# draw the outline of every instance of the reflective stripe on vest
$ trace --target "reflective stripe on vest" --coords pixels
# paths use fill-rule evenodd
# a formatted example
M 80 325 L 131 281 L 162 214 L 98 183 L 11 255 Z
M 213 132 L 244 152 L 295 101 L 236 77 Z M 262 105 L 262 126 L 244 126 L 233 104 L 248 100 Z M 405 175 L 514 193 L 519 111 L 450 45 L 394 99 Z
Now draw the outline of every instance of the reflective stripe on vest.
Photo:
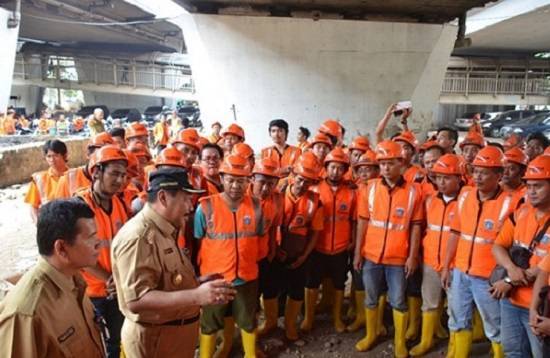
M 474 237 L 470 235 L 462 234 L 461 232 L 460 238 L 467 241 L 473 241 L 474 243 L 491 245 L 495 242 L 493 240 L 489 240 L 479 237 Z
M 32 176 L 38 190 L 38 191 L 40 198 L 41 205 L 45 204 L 49 201 L 47 195 L 46 189 L 46 185 L 43 174 L 41 173 L 36 173 L 32 175 Z
M 439 232 L 448 232 L 451 230 L 450 226 L 441 226 L 432 224 L 428 224 L 427 227 L 427 229 L 432 231 Z
M 405 225 L 401 224 L 396 224 L 379 220 L 375 220 L 371 219 L 370 221 L 369 219 L 369 224 L 374 227 L 391 230 L 400 231 L 404 231 L 408 228 Z

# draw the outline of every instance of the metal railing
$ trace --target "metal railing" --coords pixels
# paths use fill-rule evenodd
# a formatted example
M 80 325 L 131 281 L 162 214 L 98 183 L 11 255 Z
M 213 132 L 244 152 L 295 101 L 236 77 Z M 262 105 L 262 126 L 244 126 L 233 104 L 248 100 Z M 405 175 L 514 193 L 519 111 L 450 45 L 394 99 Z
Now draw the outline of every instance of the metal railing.
M 461 72 L 452 72 L 448 71 L 444 79 L 442 87 L 442 93 L 465 94 L 463 95 L 476 94 L 509 95 L 520 95 L 524 96 L 531 95 L 537 95 L 546 96 L 550 95 L 550 74 L 546 73 L 528 73 L 523 74 L 513 73 L 501 73 L 495 72 L 491 73 Z
M 59 82 L 67 83 L 124 86 L 132 88 L 147 88 L 153 90 L 181 91 L 195 93 L 195 88 L 189 68 L 184 66 L 166 65 L 133 60 L 86 57 L 70 57 L 46 55 L 24 55 L 18 54 L 16 58 L 14 69 L 14 78 L 26 80 L 34 80 L 52 83 L 52 87 Z

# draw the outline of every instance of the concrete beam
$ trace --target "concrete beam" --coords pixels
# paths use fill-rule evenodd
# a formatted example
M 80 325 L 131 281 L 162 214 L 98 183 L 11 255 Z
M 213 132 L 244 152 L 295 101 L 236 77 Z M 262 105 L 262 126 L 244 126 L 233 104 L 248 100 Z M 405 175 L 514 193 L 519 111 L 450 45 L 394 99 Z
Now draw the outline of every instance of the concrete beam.
M 222 121 L 225 126 L 233 120 L 232 104 L 236 107 L 237 121 L 247 129 L 247 141 L 257 149 L 269 143 L 267 124 L 272 118 L 284 118 L 291 123 L 291 143 L 299 126 L 309 127 L 313 132 L 317 130 L 321 121 L 329 117 L 340 119 L 347 130 L 348 139 L 360 133 L 372 133 L 377 122 L 391 103 L 402 100 L 412 100 L 414 109 L 411 127 L 425 131 L 433 120 L 445 71 L 457 32 L 456 26 L 333 20 L 315 21 L 304 19 L 189 14 L 179 22 L 185 34 L 203 120 L 206 127 L 214 121 Z
M 526 96 L 516 95 L 509 95 L 471 94 L 467 96 L 460 94 L 441 94 L 439 102 L 442 104 L 446 104 L 485 105 L 550 105 L 550 96 L 540 96 L 530 95 Z
M 19 30 L 19 22 L 16 27 L 12 28 L 8 27 L 8 22 L 13 13 L 13 12 L 0 7 L 0 37 L 2 40 L 2 56 L 0 56 L 0 112 L 5 112 L 6 109 L 9 103 L 16 53 L 17 41 Z

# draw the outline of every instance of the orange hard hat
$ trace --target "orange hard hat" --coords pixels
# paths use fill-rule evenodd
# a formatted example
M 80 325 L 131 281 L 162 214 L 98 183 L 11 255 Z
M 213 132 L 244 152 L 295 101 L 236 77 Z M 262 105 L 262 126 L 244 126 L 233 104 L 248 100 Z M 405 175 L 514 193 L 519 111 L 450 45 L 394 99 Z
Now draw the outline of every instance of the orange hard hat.
M 139 176 L 140 168 L 140 164 L 138 159 L 137 156 L 127 149 L 123 149 L 123 151 L 127 158 L 128 162 L 127 169 L 127 173 L 128 177 L 133 178 Z
M 380 161 L 386 159 L 403 159 L 403 155 L 401 146 L 396 142 L 392 140 L 384 140 L 377 145 L 376 150 L 376 160 Z
M 144 136 L 148 136 L 148 130 L 146 126 L 140 123 L 136 122 L 132 123 L 126 128 L 125 133 L 126 140 L 130 139 L 131 138 Z
M 336 162 L 344 164 L 349 166 L 350 164 L 349 156 L 347 155 L 341 147 L 337 147 L 331 151 L 325 158 L 324 160 L 324 164 L 326 165 L 330 162 Z
M 238 155 L 242 157 L 247 159 L 253 156 L 254 156 L 254 152 L 252 148 L 247 144 L 241 142 L 234 145 L 231 151 L 231 154 Z
M 226 157 L 220 167 L 219 172 L 225 174 L 233 175 L 238 176 L 247 176 L 247 177 L 251 175 L 251 169 L 248 160 L 238 155 L 231 154 Z
M 102 132 L 92 137 L 89 142 L 87 146 L 90 148 L 90 147 L 94 147 L 99 148 L 105 145 L 111 145 L 115 144 L 115 143 L 111 135 L 107 132 Z
M 332 147 L 332 143 L 329 137 L 326 135 L 322 133 L 317 133 L 313 139 L 310 143 L 310 147 L 312 148 L 316 143 L 323 143 L 327 144 L 331 149 Z
M 227 128 L 222 131 L 222 136 L 224 136 L 228 134 L 232 134 L 239 137 L 244 141 L 245 139 L 244 131 L 243 128 L 238 125 L 234 123 L 231 123 Z
M 503 146 L 506 148 L 510 148 L 510 149 L 517 146 L 521 143 L 521 138 L 515 133 L 513 133 L 509 135 L 503 143 Z
M 319 179 L 319 175 L 321 168 L 319 161 L 315 155 L 309 151 L 302 154 L 293 166 L 293 170 L 294 174 L 299 175 L 305 178 L 317 181 Z
M 486 146 L 479 151 L 476 156 L 472 164 L 473 166 L 486 167 L 503 167 L 504 161 L 504 155 L 502 151 L 498 147 L 494 146 Z
M 199 137 L 199 143 L 201 148 L 201 150 L 203 146 L 209 143 L 209 140 L 206 138 L 202 136 Z
M 433 148 L 438 148 L 442 151 L 444 152 L 444 150 L 441 146 L 438 141 L 434 140 L 430 140 L 425 142 L 421 145 L 419 150 L 421 151 L 425 151 L 429 150 Z
M 529 164 L 529 159 L 527 155 L 518 147 L 513 147 L 504 153 L 504 156 L 506 161 L 515 163 L 526 166 Z
M 354 138 L 349 147 L 350 150 L 359 150 L 363 152 L 365 152 L 370 149 L 370 142 L 368 138 L 364 136 L 358 136 Z
M 278 163 L 274 160 L 267 157 L 257 162 L 256 162 L 252 172 L 254 174 L 259 174 L 279 178 L 280 176 L 280 168 Z
M 337 120 L 331 119 L 326 119 L 321 125 L 319 129 L 319 132 L 338 138 L 342 138 L 343 134 L 342 126 Z
M 401 141 L 405 142 L 411 146 L 412 146 L 415 151 L 417 148 L 418 142 L 413 132 L 408 130 L 402 132 L 397 136 L 396 136 L 391 140 L 396 141 Z
M 455 175 L 463 175 L 464 171 L 464 163 L 462 159 L 458 155 L 452 154 L 446 154 L 441 156 L 433 166 L 431 170 L 434 174 Z
M 158 155 L 155 160 L 155 167 L 165 165 L 184 168 L 187 168 L 186 156 L 181 152 L 174 147 L 167 147 L 161 151 Z
M 139 158 L 142 157 L 147 157 L 148 161 L 152 159 L 152 155 L 150 154 L 149 150 L 144 144 L 140 143 L 136 143 L 127 148 L 129 149 L 128 150 L 132 152 L 135 156 Z
M 540 155 L 534 159 L 528 164 L 525 175 L 524 175 L 523 179 L 527 180 L 550 179 L 550 156 L 546 155 Z
M 550 146 L 549 146 L 544 150 L 543 155 L 550 155 Z
M 105 145 L 94 152 L 93 157 L 90 161 L 91 167 L 92 167 L 112 161 L 120 161 L 118 160 L 125 161 L 128 165 L 128 159 L 123 150 L 115 145 Z
M 379 164 L 377 160 L 376 161 L 376 156 L 375 152 L 371 150 L 367 150 L 366 152 L 362 154 L 358 161 L 354 164 L 354 167 L 367 166 L 379 166 Z
M 481 148 L 485 147 L 485 140 L 482 134 L 481 134 L 477 132 L 468 132 L 468 133 L 460 144 L 459 146 L 461 149 L 466 145 L 476 145 L 480 147 Z
M 180 131 L 177 136 L 173 141 L 172 143 L 174 144 L 178 143 L 182 143 L 193 147 L 200 151 L 201 147 L 200 142 L 200 137 L 196 129 L 192 128 L 187 128 Z

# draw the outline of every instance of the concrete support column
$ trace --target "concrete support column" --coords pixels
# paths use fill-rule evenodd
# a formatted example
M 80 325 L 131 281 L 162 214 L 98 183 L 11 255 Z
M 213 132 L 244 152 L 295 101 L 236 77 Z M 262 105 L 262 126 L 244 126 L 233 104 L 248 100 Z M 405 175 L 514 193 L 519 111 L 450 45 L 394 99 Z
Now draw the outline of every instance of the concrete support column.
M 0 112 L 4 112 L 9 103 L 16 54 L 17 46 L 17 41 L 19 29 L 19 24 L 14 28 L 8 28 L 8 20 L 13 13 L 0 7 L 0 39 L 2 39 L 2 56 L 0 56 Z
M 327 118 L 338 118 L 347 129 L 347 140 L 359 133 L 373 133 L 375 123 L 381 118 L 390 103 L 402 100 L 413 100 L 414 110 L 411 126 L 419 131 L 428 128 L 433 120 L 445 71 L 457 32 L 456 26 L 338 20 L 323 20 L 190 14 L 179 20 L 188 49 L 203 120 L 206 126 L 215 121 L 221 121 L 225 126 L 233 120 L 232 104 L 236 107 L 237 121 L 247 130 L 247 141 L 257 149 L 269 143 L 266 123 L 275 118 L 284 118 L 292 124 L 289 140 L 293 143 L 298 126 L 305 126 L 316 132 L 321 121 Z

